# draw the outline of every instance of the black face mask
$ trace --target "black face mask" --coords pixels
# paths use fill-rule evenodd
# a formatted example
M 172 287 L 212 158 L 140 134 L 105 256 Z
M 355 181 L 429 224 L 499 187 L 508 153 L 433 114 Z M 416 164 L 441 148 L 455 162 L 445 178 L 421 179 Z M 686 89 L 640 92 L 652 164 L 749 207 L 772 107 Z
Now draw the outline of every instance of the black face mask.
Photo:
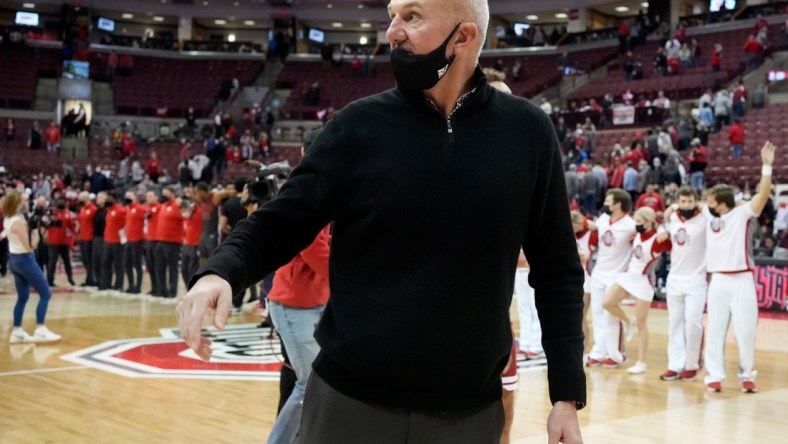
M 61 210 L 65 210 L 66 208 L 66 204 L 64 203 L 58 203 L 56 206 L 57 209 Z
M 604 214 L 608 215 L 608 216 L 612 215 L 612 212 L 609 206 L 604 206 L 603 209 Z
M 679 213 L 684 219 L 688 219 L 692 218 L 695 214 L 696 210 L 694 209 L 689 210 L 679 209 Z
M 646 232 L 646 229 L 644 225 L 636 225 L 636 229 L 637 233 L 638 233 L 642 234 Z
M 161 203 L 165 203 L 169 202 L 169 197 L 164 195 L 162 195 L 161 197 L 160 195 L 159 202 Z
M 720 216 L 720 215 L 714 208 L 708 207 L 709 213 L 710 213 L 712 217 L 717 218 L 721 217 Z
M 133 200 L 129 198 L 125 198 L 124 201 L 125 205 L 127 205 L 127 206 L 132 204 L 133 202 Z
M 107 199 L 105 203 L 105 207 L 110 207 L 114 205 L 115 203 L 115 201 L 113 200 Z
M 430 53 L 423 55 L 410 54 L 401 48 L 396 48 L 391 51 L 390 61 L 398 89 L 404 92 L 420 90 L 427 90 L 433 88 L 447 72 L 455 58 L 454 54 L 446 59 L 445 52 L 451 39 L 461 25 L 458 23 L 443 43 Z

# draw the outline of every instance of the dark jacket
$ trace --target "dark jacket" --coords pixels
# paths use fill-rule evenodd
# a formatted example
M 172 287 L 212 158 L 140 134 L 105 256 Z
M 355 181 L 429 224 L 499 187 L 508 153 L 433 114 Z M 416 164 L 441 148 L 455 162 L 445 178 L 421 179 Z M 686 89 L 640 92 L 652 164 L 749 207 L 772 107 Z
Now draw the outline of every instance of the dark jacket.
M 238 225 L 191 281 L 211 272 L 227 279 L 236 293 L 258 281 L 300 253 L 331 220 L 334 224 L 330 269 L 331 296 L 315 334 L 321 350 L 312 368 L 330 385 L 345 395 L 368 403 L 417 410 L 454 410 L 483 407 L 501 399 L 500 375 L 508 361 L 512 342 L 509 312 L 519 251 L 522 247 L 531 264 L 530 284 L 534 287 L 543 333 L 542 340 L 548 361 L 551 400 L 586 401 L 583 364 L 582 299 L 583 274 L 571 225 L 558 143 L 549 117 L 531 102 L 493 90 L 477 68 L 476 90 L 447 120 L 420 93 L 406 94 L 395 89 L 350 103 L 329 122 L 276 197 Z

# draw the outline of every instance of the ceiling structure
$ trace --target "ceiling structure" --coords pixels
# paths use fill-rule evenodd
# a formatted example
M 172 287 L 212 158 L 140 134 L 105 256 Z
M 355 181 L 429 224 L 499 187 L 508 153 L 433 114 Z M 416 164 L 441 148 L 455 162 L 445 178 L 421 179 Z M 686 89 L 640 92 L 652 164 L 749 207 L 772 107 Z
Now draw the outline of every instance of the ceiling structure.
M 386 8 L 389 0 L 136 0 L 67 0 L 67 4 L 92 7 L 95 15 L 104 16 L 115 20 L 139 23 L 177 26 L 179 17 L 192 17 L 199 24 L 206 27 L 259 28 L 270 27 L 273 17 L 297 17 L 308 26 L 337 31 L 377 31 L 381 26 L 385 29 L 388 20 Z M 627 16 L 637 12 L 643 0 L 542 0 L 489 0 L 491 14 L 509 22 L 524 21 L 535 23 L 565 23 L 567 19 L 554 17 L 559 13 L 565 13 L 571 8 L 593 8 L 598 11 L 613 16 Z M 64 2 L 60 0 L 0 0 L 0 9 L 24 9 L 56 14 Z M 626 6 L 629 11 L 621 12 L 614 8 Z M 33 9 L 22 5 L 29 3 L 34 5 Z M 215 20 L 224 20 L 225 24 L 216 24 Z M 529 15 L 539 19 L 527 19 Z

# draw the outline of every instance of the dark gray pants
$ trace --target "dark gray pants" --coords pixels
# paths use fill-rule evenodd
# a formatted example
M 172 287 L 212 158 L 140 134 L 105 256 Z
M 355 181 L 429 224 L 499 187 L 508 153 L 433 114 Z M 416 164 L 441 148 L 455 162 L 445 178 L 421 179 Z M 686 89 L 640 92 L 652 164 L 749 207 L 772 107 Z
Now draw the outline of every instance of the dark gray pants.
M 158 281 L 157 266 L 155 250 L 158 242 L 154 241 L 147 241 L 146 246 L 145 257 L 146 267 L 150 277 L 151 283 L 151 294 L 155 296 L 159 296 L 163 295 L 163 292 Z
M 47 279 L 50 285 L 54 285 L 54 280 L 57 262 L 58 257 L 62 258 L 69 283 L 73 283 L 73 276 L 71 264 L 69 246 L 66 244 L 52 244 L 48 245 L 49 251 L 47 269 Z
M 343 395 L 324 382 L 317 374 L 313 373 L 305 394 L 302 417 L 297 444 L 346 444 L 365 443 L 388 444 L 499 444 L 505 420 L 502 402 L 498 401 L 481 409 L 440 412 L 421 412 L 371 405 Z
M 79 244 L 81 259 L 86 272 L 85 285 L 96 285 L 96 280 L 94 277 L 93 261 L 92 254 L 93 240 L 87 241 L 79 241 Z
M 178 281 L 178 261 L 181 244 L 170 242 L 157 242 L 154 254 L 156 267 L 157 280 L 163 296 L 168 297 L 174 297 L 177 295 Z
M 184 245 L 181 250 L 181 271 L 184 282 L 187 286 L 199 267 L 199 246 L 192 246 Z
M 138 293 L 141 291 L 142 277 L 142 262 L 143 246 L 142 241 L 137 241 L 133 242 L 128 242 L 124 247 L 124 261 L 125 271 L 129 285 L 129 291 L 132 293 Z
M 100 289 L 113 289 L 123 291 L 123 245 L 119 243 L 104 243 L 103 256 L 101 263 L 102 272 L 101 276 Z M 114 284 L 112 280 L 113 270 L 115 278 Z
M 91 260 L 91 264 L 93 272 L 93 281 L 94 285 L 99 286 L 101 285 L 102 275 L 103 271 L 101 265 L 103 258 L 104 246 L 104 242 L 103 237 L 94 237 L 92 243 Z

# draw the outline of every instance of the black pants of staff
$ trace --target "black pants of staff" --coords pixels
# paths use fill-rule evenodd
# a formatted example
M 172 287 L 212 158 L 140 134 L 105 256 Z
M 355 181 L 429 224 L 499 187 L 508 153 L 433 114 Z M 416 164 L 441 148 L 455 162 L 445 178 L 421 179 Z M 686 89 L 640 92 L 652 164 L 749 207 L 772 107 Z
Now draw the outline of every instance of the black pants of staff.
M 74 285 L 73 275 L 72 271 L 69 248 L 67 244 L 50 244 L 48 247 L 49 251 L 47 269 L 47 279 L 50 286 L 54 286 L 54 280 L 57 262 L 58 257 L 62 258 L 69 283 Z
M 101 265 L 102 263 L 105 245 L 103 237 L 99 236 L 95 236 L 92 242 L 91 261 L 92 275 L 88 275 L 93 278 L 93 284 L 100 287 L 102 283 L 102 276 L 103 270 Z
M 128 242 L 124 247 L 124 265 L 129 287 L 127 292 L 136 294 L 141 292 L 142 276 L 142 265 L 143 245 L 143 241 L 136 241 L 134 242 Z
M 5 277 L 7 273 L 7 265 L 9 257 L 9 246 L 8 239 L 6 238 L 0 241 L 0 275 Z
M 44 240 L 43 234 L 40 238 L 40 240 L 35 252 L 36 261 L 40 268 L 45 271 L 48 264 L 49 258 L 49 252 L 48 245 Z
M 102 261 L 102 279 L 99 289 L 111 289 L 123 291 L 123 245 L 119 243 L 105 243 Z M 112 281 L 113 270 L 115 278 L 114 283 Z
M 164 297 L 173 298 L 177 295 L 178 281 L 179 276 L 178 269 L 178 263 L 181 244 L 170 242 L 158 242 L 155 249 L 155 259 L 157 279 Z
M 97 283 L 94 274 L 92 251 L 93 249 L 93 240 L 86 241 L 79 241 L 79 244 L 81 259 L 86 272 L 86 277 L 84 285 L 89 286 L 95 286 Z
M 156 256 L 155 252 L 158 244 L 156 241 L 147 241 L 146 246 L 145 255 L 146 267 L 150 277 L 151 283 L 151 290 L 150 294 L 154 296 L 162 296 L 163 292 L 159 282 L 157 270 L 160 265 L 156 261 Z
M 347 396 L 329 386 L 318 374 L 313 372 L 306 390 L 297 444 L 325 444 L 358 443 L 394 444 L 407 442 L 413 444 L 499 444 L 505 420 L 502 402 L 498 400 L 485 407 L 469 410 L 425 412 L 385 407 L 366 403 Z
M 184 245 L 181 250 L 181 271 L 184 282 L 187 286 L 199 267 L 199 246 L 192 246 Z

